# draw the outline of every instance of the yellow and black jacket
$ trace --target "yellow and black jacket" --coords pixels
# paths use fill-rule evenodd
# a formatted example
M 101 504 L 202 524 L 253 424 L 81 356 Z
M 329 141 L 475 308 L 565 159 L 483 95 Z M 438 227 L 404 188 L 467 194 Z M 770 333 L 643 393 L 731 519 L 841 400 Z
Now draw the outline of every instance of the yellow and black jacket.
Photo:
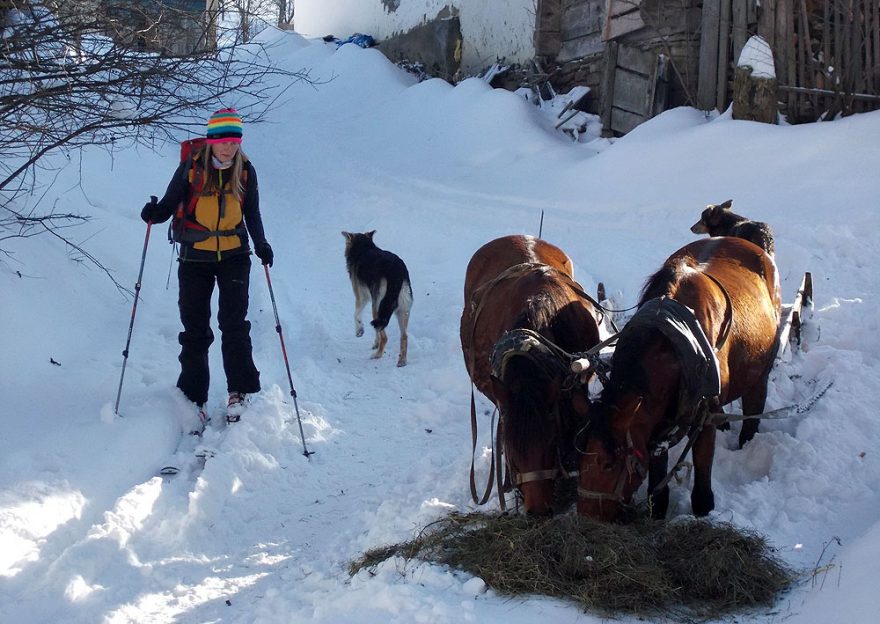
M 200 184 L 204 189 L 196 195 L 193 213 L 185 216 L 187 229 L 194 234 L 178 240 L 180 246 L 179 257 L 181 262 L 218 262 L 227 257 L 250 252 L 248 234 L 257 247 L 266 241 L 259 206 L 259 195 L 256 171 L 249 161 L 245 161 L 243 179 L 245 186 L 243 200 L 239 202 L 232 190 L 238 182 L 226 178 L 230 170 L 217 170 L 211 167 L 207 175 L 213 179 Z M 190 163 L 182 162 L 175 173 L 154 213 L 154 222 L 163 223 L 182 206 L 188 206 L 193 192 L 197 192 L 193 185 L 195 169 L 203 166 L 199 158 Z

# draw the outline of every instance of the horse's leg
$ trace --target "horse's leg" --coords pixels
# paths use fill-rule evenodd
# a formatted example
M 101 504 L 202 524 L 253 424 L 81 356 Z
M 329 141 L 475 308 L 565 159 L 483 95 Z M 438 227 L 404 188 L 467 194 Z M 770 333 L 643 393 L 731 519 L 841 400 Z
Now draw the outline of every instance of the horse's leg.
M 664 486 L 661 490 L 654 492 L 654 488 L 659 484 L 666 475 L 668 470 L 668 452 L 664 451 L 656 454 L 652 453 L 650 458 L 649 465 L 648 491 L 649 493 L 649 508 L 653 519 L 664 519 L 668 510 L 669 498 L 669 490 L 668 485 Z
M 692 457 L 694 469 L 694 484 L 691 499 L 694 516 L 705 516 L 714 509 L 714 495 L 711 485 L 711 475 L 715 449 L 716 427 L 712 425 L 704 425 L 697 438 L 692 450 Z
M 744 415 L 759 414 L 763 412 L 765 406 L 767 391 L 768 375 L 765 375 L 761 382 L 752 386 L 748 391 L 744 393 L 741 400 Z M 760 418 L 750 418 L 743 421 L 739 439 L 739 447 L 742 448 L 745 444 L 751 440 L 758 431 L 760 422 Z

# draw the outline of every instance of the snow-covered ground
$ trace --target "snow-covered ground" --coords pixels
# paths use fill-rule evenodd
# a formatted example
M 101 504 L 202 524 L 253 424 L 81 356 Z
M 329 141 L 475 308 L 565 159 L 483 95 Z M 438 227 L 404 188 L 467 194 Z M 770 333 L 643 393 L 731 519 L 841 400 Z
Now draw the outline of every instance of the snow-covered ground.
M 0 620 L 20 624 L 51 622 L 360 622 L 597 622 L 572 604 L 544 598 L 514 599 L 481 589 L 468 575 L 437 566 L 392 560 L 350 579 L 347 564 L 366 549 L 403 540 L 449 510 L 473 510 L 466 481 L 470 459 L 469 392 L 458 336 L 465 266 L 476 248 L 501 234 L 537 233 L 543 210 L 543 237 L 569 252 L 582 285 L 591 293 L 602 280 L 620 308 L 633 305 L 643 281 L 670 253 L 696 237 L 688 230 L 706 204 L 734 198 L 734 211 L 772 224 L 785 300 L 791 300 L 805 271 L 813 272 L 816 311 L 804 329 L 803 347 L 774 371 L 768 410 L 803 400 L 831 380 L 835 384 L 808 413 L 764 424 L 753 443 L 735 451 L 737 428 L 718 437 L 714 479 L 717 518 L 760 531 L 798 569 L 833 566 L 794 589 L 772 610 L 737 617 L 737 622 L 874 623 L 880 603 L 880 422 L 874 402 L 880 385 L 880 292 L 876 256 L 880 243 L 880 112 L 795 128 L 740 122 L 687 108 L 670 110 L 621 139 L 572 142 L 521 98 L 471 78 L 454 87 L 436 79 L 418 84 L 374 50 L 306 41 L 295 34 L 267 32 L 277 61 L 292 69 L 309 68 L 325 84 L 293 86 L 292 98 L 272 114 L 269 123 L 245 125 L 245 148 L 259 172 L 264 223 L 276 256 L 272 279 L 311 460 L 305 459 L 265 278 L 258 264 L 251 272 L 251 316 L 255 356 L 265 386 L 237 426 L 208 429 L 204 442 L 219 451 L 202 470 L 164 483 L 155 472 L 170 461 L 193 412 L 174 386 L 178 371 L 176 277 L 166 289 L 171 256 L 162 225 L 152 230 L 118 418 L 113 412 L 133 300 L 120 294 L 102 272 L 75 259 L 51 237 L 3 240 L 0 261 L 0 384 Z M 176 165 L 178 145 L 168 143 L 155 153 L 132 147 L 87 151 L 63 171 L 43 202 L 95 219 L 69 234 L 99 257 L 126 286 L 134 286 L 146 233 L 138 211 L 151 194 L 161 194 Z M 400 255 L 409 265 L 414 292 L 408 367 L 396 368 L 396 325 L 385 358 L 369 360 L 372 336 L 354 337 L 353 298 L 345 269 L 341 231 L 374 230 L 377 244 Z M 225 389 L 217 343 L 212 350 L 211 412 L 221 414 Z M 672 515 L 689 514 L 689 487 L 673 486 Z

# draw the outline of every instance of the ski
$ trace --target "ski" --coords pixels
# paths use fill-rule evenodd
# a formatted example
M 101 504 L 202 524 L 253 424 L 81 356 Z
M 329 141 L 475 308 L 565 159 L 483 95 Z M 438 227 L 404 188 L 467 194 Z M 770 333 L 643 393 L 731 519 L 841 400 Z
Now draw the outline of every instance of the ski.
M 190 431 L 188 435 L 182 436 L 177 448 L 172 458 L 172 462 L 160 468 L 158 474 L 163 477 L 172 477 L 182 472 L 186 467 L 199 469 L 203 468 L 206 455 L 200 452 L 202 439 L 207 425 L 211 419 L 202 419 L 195 428 Z M 193 463 L 192 458 L 198 460 Z M 201 461 L 201 466 L 197 465 Z
M 201 458 L 197 455 L 198 449 L 198 439 L 202 436 L 194 434 L 190 434 L 182 439 L 171 459 L 170 463 L 160 468 L 158 474 L 163 477 L 172 477 L 184 472 L 189 472 L 196 468 L 201 468 L 197 464 Z
M 168 464 L 159 469 L 158 474 L 168 482 L 182 473 L 197 476 L 204 468 L 207 459 L 213 458 L 218 454 L 220 445 L 230 424 L 237 422 L 238 414 L 234 420 L 228 417 L 222 419 L 218 425 L 214 425 L 211 419 L 203 416 L 204 412 L 200 412 L 200 421 L 188 435 L 182 435 L 178 446 Z

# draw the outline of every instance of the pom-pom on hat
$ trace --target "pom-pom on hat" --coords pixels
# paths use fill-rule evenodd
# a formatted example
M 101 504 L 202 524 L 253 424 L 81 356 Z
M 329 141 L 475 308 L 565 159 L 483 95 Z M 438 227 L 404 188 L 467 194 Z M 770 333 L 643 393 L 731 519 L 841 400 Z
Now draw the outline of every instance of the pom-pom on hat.
M 225 142 L 230 142 L 241 143 L 243 131 L 242 116 L 233 108 L 225 108 L 219 110 L 212 114 L 207 123 L 207 132 L 206 130 L 207 143 L 211 144 Z

